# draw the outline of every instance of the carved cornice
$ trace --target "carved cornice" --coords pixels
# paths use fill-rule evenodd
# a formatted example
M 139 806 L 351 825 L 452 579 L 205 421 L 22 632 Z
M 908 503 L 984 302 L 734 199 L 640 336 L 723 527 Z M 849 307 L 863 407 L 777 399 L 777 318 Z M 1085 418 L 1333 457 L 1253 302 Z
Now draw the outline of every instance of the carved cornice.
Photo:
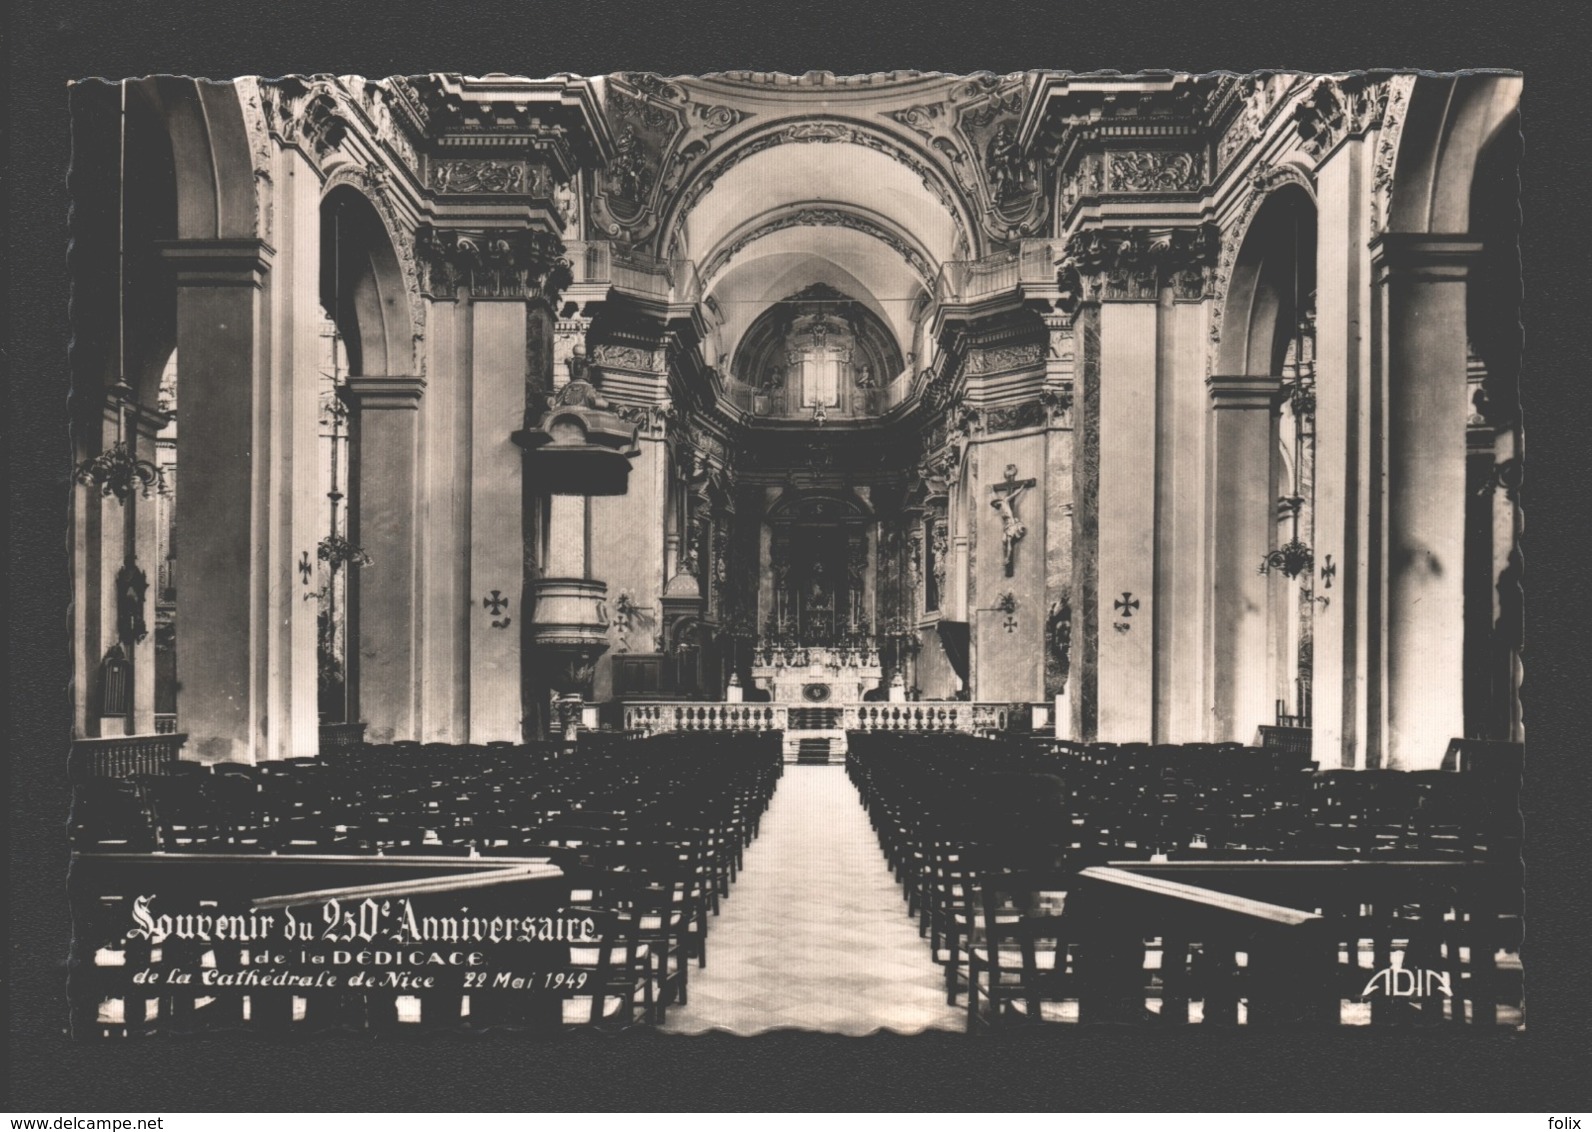
M 855 89 L 869 90 L 879 85 L 939 81 L 941 77 L 936 73 L 913 70 L 900 70 L 862 74 L 840 75 L 827 71 L 809 71 L 799 75 L 781 72 L 763 72 L 747 70 L 732 70 L 702 74 L 697 81 L 749 86 L 832 91 Z
M 451 299 L 465 292 L 476 297 L 507 297 L 544 300 L 556 307 L 561 290 L 571 283 L 570 266 L 562 242 L 555 234 L 521 228 L 473 230 L 441 229 L 424 224 L 416 231 L 416 248 L 424 268 L 424 289 L 432 298 Z
M 1135 228 L 1093 229 L 1078 232 L 1067 242 L 1062 271 L 1064 276 L 1075 272 L 1083 301 L 1120 300 L 1154 301 L 1162 287 L 1171 287 L 1177 299 L 1195 300 L 1208 296 L 1221 243 L 1220 230 L 1208 222 L 1194 227 L 1163 229 Z
M 1387 78 L 1375 78 L 1364 75 L 1351 75 L 1342 77 L 1320 77 L 1294 109 L 1294 123 L 1303 148 L 1317 163 L 1348 138 L 1360 136 L 1380 125 L 1388 104 L 1389 83 Z
M 533 163 L 547 165 L 553 183 L 567 182 L 578 167 L 598 166 L 610 158 L 612 147 L 592 81 L 567 75 L 537 80 L 504 76 L 468 77 L 434 74 L 386 80 L 380 85 L 391 108 L 388 117 L 402 118 L 431 149 L 442 151 L 471 151 L 468 156 L 488 156 L 506 161 L 530 158 Z

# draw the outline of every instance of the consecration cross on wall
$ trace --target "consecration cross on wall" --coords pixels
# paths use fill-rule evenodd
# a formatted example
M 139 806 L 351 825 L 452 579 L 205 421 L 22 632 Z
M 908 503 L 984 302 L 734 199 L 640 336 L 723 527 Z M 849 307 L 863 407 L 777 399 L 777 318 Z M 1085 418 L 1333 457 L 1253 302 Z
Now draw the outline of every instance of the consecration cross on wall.
M 1032 478 L 1017 480 L 1017 467 L 1012 463 L 1005 467 L 1004 480 L 991 486 L 992 495 L 991 506 L 998 512 L 1002 525 L 1002 541 L 1004 558 L 1005 576 L 1012 577 L 1014 572 L 1014 557 L 1016 545 L 1027 534 L 1027 529 L 1016 511 L 1017 502 L 1026 491 L 1036 486 L 1036 480 Z

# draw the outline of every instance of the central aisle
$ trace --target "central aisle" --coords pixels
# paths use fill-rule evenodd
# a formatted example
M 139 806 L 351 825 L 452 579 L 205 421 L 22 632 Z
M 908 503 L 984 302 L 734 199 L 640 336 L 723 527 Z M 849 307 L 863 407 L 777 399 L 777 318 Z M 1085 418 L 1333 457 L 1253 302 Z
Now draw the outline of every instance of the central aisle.
M 744 1035 L 779 1028 L 796 1028 L 860 1036 L 882 1028 L 907 1034 L 931 1028 L 961 1030 L 964 1012 L 945 1003 L 943 976 L 910 917 L 853 786 L 840 766 L 788 766 L 762 822 L 761 834 L 746 851 L 745 867 L 709 932 L 707 966 L 690 971 L 689 1006 L 670 1008 L 664 1030 L 688 1034 L 721 1029 Z

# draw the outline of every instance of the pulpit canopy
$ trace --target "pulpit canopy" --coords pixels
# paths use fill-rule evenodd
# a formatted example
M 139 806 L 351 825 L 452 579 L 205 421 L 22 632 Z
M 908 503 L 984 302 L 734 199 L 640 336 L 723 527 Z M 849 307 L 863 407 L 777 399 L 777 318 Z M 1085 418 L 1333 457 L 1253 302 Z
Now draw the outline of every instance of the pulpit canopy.
M 515 432 L 512 440 L 524 450 L 527 468 L 551 494 L 595 495 L 621 495 L 626 493 L 631 460 L 638 455 L 637 434 L 639 426 L 612 410 L 597 388 L 595 371 L 592 380 L 577 376 L 562 387 L 536 426 Z

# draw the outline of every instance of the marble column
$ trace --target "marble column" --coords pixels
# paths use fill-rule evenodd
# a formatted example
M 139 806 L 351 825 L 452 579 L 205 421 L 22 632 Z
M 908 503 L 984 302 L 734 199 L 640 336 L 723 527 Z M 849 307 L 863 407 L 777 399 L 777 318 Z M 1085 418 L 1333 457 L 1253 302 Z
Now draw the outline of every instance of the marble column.
M 1209 740 L 1250 744 L 1260 724 L 1272 722 L 1270 583 L 1258 570 L 1273 546 L 1277 495 L 1272 458 L 1277 442 L 1275 406 L 1281 380 L 1273 376 L 1215 376 L 1206 380 L 1210 399 L 1210 511 L 1211 607 L 1210 612 L 1212 701 Z
M 1386 485 L 1387 546 L 1384 618 L 1386 766 L 1409 770 L 1439 768 L 1450 739 L 1463 736 L 1465 459 L 1466 287 L 1469 269 L 1481 245 L 1467 236 L 1392 233 L 1382 236 L 1372 248 L 1381 336 L 1378 352 L 1383 364 L 1387 426 Z
M 267 343 L 263 332 L 266 285 L 273 251 L 256 239 L 180 241 L 162 250 L 175 272 L 177 287 L 177 348 L 183 375 L 181 396 L 184 414 L 204 425 L 180 430 L 177 450 L 184 481 L 174 534 L 181 549 L 175 568 L 182 609 L 176 656 L 183 728 L 189 736 L 184 755 L 210 762 L 224 760 L 251 762 L 264 755 L 271 722 L 267 713 L 268 653 L 265 646 L 270 532 L 259 498 L 271 455 L 259 422 L 268 416 Z
M 422 533 L 418 520 L 419 410 L 426 382 L 417 376 L 350 376 L 345 394 L 351 404 L 350 540 L 369 554 L 372 564 L 349 570 L 350 609 L 356 612 L 353 639 L 357 641 L 357 664 L 350 666 L 351 699 L 357 718 L 367 723 L 366 739 L 377 744 L 418 738 L 419 658 L 419 616 L 417 584 L 417 541 Z

